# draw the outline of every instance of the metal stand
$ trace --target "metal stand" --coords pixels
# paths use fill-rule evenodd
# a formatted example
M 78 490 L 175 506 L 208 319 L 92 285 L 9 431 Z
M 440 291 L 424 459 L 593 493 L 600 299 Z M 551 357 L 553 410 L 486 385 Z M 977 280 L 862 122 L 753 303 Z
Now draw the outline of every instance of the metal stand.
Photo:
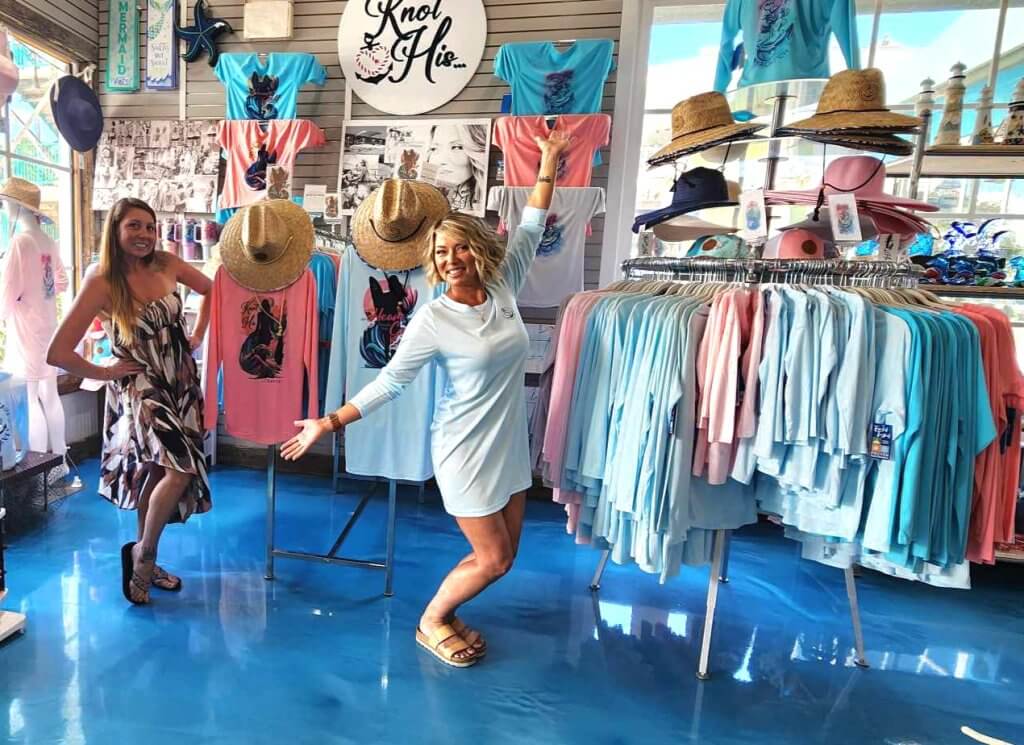
M 275 548 L 276 486 L 276 445 L 268 448 L 267 465 L 267 550 L 265 580 L 274 580 L 274 558 L 278 557 L 381 570 L 385 570 L 385 597 L 393 596 L 393 574 L 396 520 L 397 512 L 397 482 L 388 479 L 388 513 L 386 533 L 386 557 L 384 562 L 346 558 L 337 555 L 348 536 L 377 490 L 377 483 L 362 497 L 327 554 L 316 554 Z
M 601 581 L 605 568 L 610 557 L 610 550 L 605 550 L 601 552 L 601 556 L 596 570 L 589 587 L 590 591 L 595 591 L 599 590 Z
M 724 537 L 725 546 L 724 546 L 722 567 L 721 568 L 718 577 L 720 583 L 729 583 L 728 573 L 730 552 L 731 544 L 731 531 L 726 531 Z
M 697 678 L 703 681 L 710 679 L 709 666 L 709 661 L 711 641 L 718 590 L 722 567 L 723 556 L 726 543 L 726 530 L 718 530 L 715 534 L 712 564 L 709 576 L 709 582 L 705 618 L 698 669 L 696 674 Z
M 857 666 L 866 669 L 870 667 L 865 657 L 864 646 L 854 574 L 852 567 L 846 567 L 844 571 L 845 583 L 850 607 L 851 617 L 854 634 L 856 654 L 854 661 Z

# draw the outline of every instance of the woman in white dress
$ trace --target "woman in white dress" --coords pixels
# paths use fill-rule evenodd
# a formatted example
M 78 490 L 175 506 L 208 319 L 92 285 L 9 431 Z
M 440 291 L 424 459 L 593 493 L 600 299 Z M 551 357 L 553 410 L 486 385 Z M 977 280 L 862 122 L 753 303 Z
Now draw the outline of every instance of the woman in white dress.
M 456 610 L 510 570 L 517 553 L 525 508 L 525 492 L 532 482 L 529 458 L 524 383 L 529 340 L 514 299 L 525 279 L 544 231 L 547 210 L 551 202 L 559 156 L 571 141 L 557 129 L 547 140 L 536 138 L 541 155 L 538 179 L 516 230 L 503 250 L 494 232 L 482 220 L 452 212 L 425 233 L 424 267 L 434 284 L 446 283 L 446 292 L 416 313 L 405 330 L 397 352 L 375 380 L 335 412 L 322 419 L 295 422 L 302 431 L 283 445 L 282 456 L 289 461 L 301 457 L 321 435 L 344 428 L 397 396 L 425 364 L 434 363 L 444 368 L 450 383 L 433 421 L 431 447 L 435 476 L 447 511 L 454 517 L 473 549 L 446 577 L 420 618 L 416 641 L 446 664 L 464 668 L 477 663 L 487 650 L 482 635 L 457 619 Z M 401 204 L 393 204 L 385 212 L 417 225 L 427 217 L 401 214 Z M 379 237 L 387 229 L 369 219 L 369 228 Z

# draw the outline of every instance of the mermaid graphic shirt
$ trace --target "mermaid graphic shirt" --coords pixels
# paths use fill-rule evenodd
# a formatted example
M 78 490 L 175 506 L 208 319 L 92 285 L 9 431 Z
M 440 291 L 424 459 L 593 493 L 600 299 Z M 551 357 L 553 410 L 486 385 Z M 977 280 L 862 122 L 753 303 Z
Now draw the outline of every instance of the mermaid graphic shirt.
M 348 250 L 342 259 L 331 336 L 331 350 L 324 409 L 330 412 L 375 379 L 400 348 L 408 325 L 439 291 L 431 288 L 422 269 L 405 272 L 380 271 L 363 262 L 354 250 Z M 431 429 L 436 403 L 443 388 L 443 373 L 436 365 L 426 365 L 401 396 L 345 429 L 345 471 L 355 474 L 422 482 L 434 475 L 430 449 Z
M 303 149 L 322 146 L 325 142 L 324 132 L 311 122 L 304 120 L 273 120 L 265 122 L 253 121 L 221 121 L 218 126 L 218 143 L 225 151 L 227 161 L 223 191 L 218 202 L 221 209 L 240 207 L 259 201 L 267 196 L 267 173 L 269 165 L 278 165 L 293 174 L 295 157 Z
M 738 87 L 762 83 L 803 78 L 826 78 L 830 76 L 828 54 L 829 39 L 834 33 L 849 69 L 860 68 L 859 51 L 856 27 L 856 8 L 854 0 L 728 0 L 724 15 L 720 50 L 714 88 L 722 93 L 729 87 L 734 69 L 743 65 Z M 741 40 L 738 45 L 735 38 L 741 34 Z
M 613 59 L 614 43 L 609 39 L 577 40 L 566 48 L 561 49 L 551 42 L 537 42 L 506 44 L 500 48 L 495 61 L 495 75 L 509 83 L 512 90 L 512 115 L 546 115 L 595 113 L 601 111 L 604 85 L 608 76 L 615 68 Z
M 257 54 L 237 53 L 220 53 L 215 69 L 216 77 L 224 84 L 227 102 L 226 120 L 248 120 L 297 119 L 297 93 L 307 83 L 323 86 L 327 79 L 326 70 L 312 54 L 302 53 L 281 53 L 275 52 L 265 55 L 265 62 Z
M 225 426 L 232 436 L 267 445 L 280 443 L 295 433 L 294 420 L 318 416 L 318 375 L 319 319 L 316 282 L 310 269 L 306 269 L 297 281 L 278 292 L 259 292 L 240 286 L 222 266 L 216 274 L 210 300 L 211 316 L 203 374 L 205 391 L 216 391 L 218 373 L 223 369 L 223 394 Z M 217 395 L 209 395 L 205 398 L 204 423 L 208 430 L 217 424 Z M 303 408 L 304 394 L 308 396 L 308 405 Z
M 557 307 L 567 295 L 584 290 L 584 261 L 586 244 L 592 218 L 605 212 L 605 189 L 595 187 L 579 188 L 559 188 L 555 190 L 552 203 L 546 218 L 545 230 L 529 273 L 517 299 L 521 307 Z M 532 189 L 527 187 L 495 187 L 490 191 L 488 209 L 499 213 L 502 232 L 513 233 L 518 225 Z

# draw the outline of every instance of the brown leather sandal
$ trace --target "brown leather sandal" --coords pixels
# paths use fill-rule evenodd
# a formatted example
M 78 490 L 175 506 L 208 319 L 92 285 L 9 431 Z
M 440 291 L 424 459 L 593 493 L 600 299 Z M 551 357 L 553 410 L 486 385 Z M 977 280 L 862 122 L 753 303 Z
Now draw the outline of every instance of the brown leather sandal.
M 158 565 L 156 565 L 153 572 L 152 585 L 158 589 L 170 592 L 178 592 L 182 590 L 183 584 L 181 578 L 171 574 Z
M 419 645 L 429 651 L 439 660 L 452 667 L 465 668 L 476 664 L 479 660 L 476 652 L 450 625 L 446 624 L 437 628 L 429 637 L 421 629 L 417 628 L 416 633 L 416 640 Z
M 463 640 L 471 646 L 475 652 L 477 657 L 483 657 L 487 651 L 487 644 L 481 633 L 465 624 L 462 620 L 457 617 L 453 617 L 450 624 Z

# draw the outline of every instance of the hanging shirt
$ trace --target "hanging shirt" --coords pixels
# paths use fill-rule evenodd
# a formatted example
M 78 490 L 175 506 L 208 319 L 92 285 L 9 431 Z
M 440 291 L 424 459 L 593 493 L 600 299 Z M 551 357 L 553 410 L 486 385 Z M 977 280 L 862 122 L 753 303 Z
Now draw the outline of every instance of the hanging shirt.
M 556 188 L 547 216 L 544 233 L 537 250 L 537 255 L 518 297 L 519 307 L 556 307 L 570 294 L 583 291 L 585 242 L 590 232 L 590 219 L 605 212 L 605 193 L 603 188 Z M 518 225 L 533 188 L 524 187 L 496 187 L 490 191 L 488 209 L 498 212 L 505 232 L 513 232 Z
M 318 320 L 316 285 L 311 271 L 305 270 L 298 280 L 283 290 L 272 292 L 259 292 L 240 286 L 222 266 L 215 276 L 210 300 L 211 312 L 204 370 L 204 392 L 216 389 L 218 372 L 223 366 L 223 393 L 226 430 L 233 436 L 266 445 L 280 443 L 297 433 L 293 421 L 304 418 L 303 407 L 304 384 L 308 382 L 308 407 L 305 417 L 317 417 L 318 370 L 317 366 Z M 205 396 L 204 422 L 206 429 L 213 429 L 217 422 L 217 396 Z
M 362 261 L 353 248 L 343 255 L 335 300 L 325 411 L 331 412 L 377 378 L 381 371 L 399 350 L 409 324 L 436 294 L 420 268 L 409 272 L 385 272 L 374 269 Z M 388 406 L 364 414 L 364 418 L 346 427 L 344 435 L 345 470 L 351 474 L 420 482 L 433 477 L 430 444 L 430 434 L 441 377 L 435 365 L 427 365 L 411 381 L 404 394 Z
M 56 243 L 37 226 L 14 235 L 0 266 L 0 317 L 7 321 L 8 336 L 6 346 L 5 367 L 27 381 L 36 381 L 57 375 L 57 369 L 45 363 L 48 345 L 57 325 L 56 296 L 68 288 L 69 281 Z
M 494 65 L 494 74 L 509 83 L 512 91 L 512 115 L 548 114 L 584 114 L 600 112 L 605 80 L 615 68 L 613 60 L 614 42 L 609 39 L 577 40 L 567 49 L 559 51 L 552 42 L 533 42 L 505 44 L 499 49 Z
M 729 86 L 738 54 L 744 55 L 743 70 L 738 87 L 770 82 L 806 78 L 826 78 L 830 77 L 828 52 L 830 34 L 834 33 L 850 70 L 860 68 L 859 49 L 856 27 L 856 6 L 854 0 L 728 0 L 723 16 L 721 44 L 714 86 L 715 91 L 724 92 Z M 742 31 L 742 47 L 737 47 L 734 40 Z
M 266 57 L 266 62 L 261 61 L 256 53 L 221 53 L 214 69 L 215 74 L 225 87 L 227 106 L 226 120 L 287 120 L 296 119 L 296 103 L 298 91 L 308 82 L 323 87 L 327 78 L 326 70 L 312 54 L 271 52 Z
M 540 165 L 540 151 L 535 141 L 535 137 L 547 138 L 551 130 L 544 116 L 518 116 L 497 118 L 494 125 L 494 142 L 504 153 L 504 186 L 509 187 L 528 187 L 535 185 Z M 557 116 L 554 129 L 565 133 L 573 139 L 558 162 L 556 184 L 560 187 L 590 187 L 594 156 L 599 149 L 609 143 L 611 117 L 602 113 L 583 116 Z
M 317 289 L 318 325 L 319 330 L 318 341 L 318 358 L 319 384 L 318 399 L 320 403 L 319 415 L 323 416 L 325 412 L 327 381 L 330 362 L 331 339 L 336 298 L 339 267 L 328 255 L 321 253 L 314 253 L 310 261 L 310 268 L 313 273 Z
M 219 209 L 239 207 L 254 203 L 266 197 L 268 188 L 268 165 L 281 166 L 291 178 L 296 157 L 302 149 L 321 146 L 326 142 L 324 132 L 312 122 L 303 120 L 273 120 L 268 122 L 246 121 L 222 121 L 218 127 L 218 144 L 225 150 L 226 164 L 224 187 L 218 201 Z

